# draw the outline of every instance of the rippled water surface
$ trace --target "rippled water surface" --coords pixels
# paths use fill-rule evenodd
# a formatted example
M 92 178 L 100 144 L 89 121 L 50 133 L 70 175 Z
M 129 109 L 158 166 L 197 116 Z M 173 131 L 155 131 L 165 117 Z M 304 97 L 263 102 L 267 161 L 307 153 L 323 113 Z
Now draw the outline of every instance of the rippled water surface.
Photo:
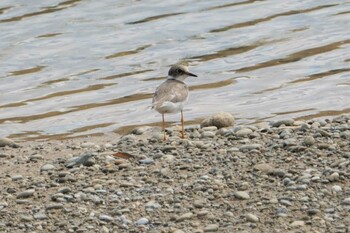
M 285 118 L 304 119 L 332 116 L 350 112 L 350 2 L 346 0 L 225 0 L 182 0 L 172 1 L 150 0 L 139 1 L 91 0 L 49 0 L 45 1 L 23 0 L 1 0 L 0 8 L 0 138 L 5 136 L 20 139 L 60 138 L 105 132 L 116 130 L 120 132 L 134 125 L 160 124 L 161 116 L 149 108 L 153 91 L 164 80 L 170 65 L 182 61 L 188 62 L 191 71 L 200 77 L 186 80 L 191 89 L 190 101 L 184 110 L 188 125 L 199 122 L 201 118 L 220 111 L 230 112 L 236 117 L 238 123 L 250 123 L 263 120 L 275 120 Z M 175 123 L 179 121 L 179 114 L 167 116 L 168 120 Z

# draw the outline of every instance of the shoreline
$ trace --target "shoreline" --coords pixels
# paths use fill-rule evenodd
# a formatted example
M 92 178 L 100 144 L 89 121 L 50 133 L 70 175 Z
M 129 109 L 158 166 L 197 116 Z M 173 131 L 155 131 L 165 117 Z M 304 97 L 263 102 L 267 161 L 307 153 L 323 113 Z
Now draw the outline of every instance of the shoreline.
M 350 181 L 350 115 L 342 115 L 329 120 L 320 119 L 304 121 L 283 120 L 270 123 L 264 122 L 254 125 L 240 125 L 218 129 L 212 126 L 202 128 L 196 127 L 186 127 L 187 139 L 180 139 L 177 127 L 167 128 L 168 139 L 165 143 L 161 141 L 162 135 L 158 127 L 140 127 L 134 130 L 134 134 L 119 135 L 111 133 L 101 136 L 60 140 L 18 142 L 16 147 L 0 147 L 0 198 L 0 232 L 149 232 L 153 233 L 168 232 L 178 233 L 185 232 L 343 232 L 350 231 Z

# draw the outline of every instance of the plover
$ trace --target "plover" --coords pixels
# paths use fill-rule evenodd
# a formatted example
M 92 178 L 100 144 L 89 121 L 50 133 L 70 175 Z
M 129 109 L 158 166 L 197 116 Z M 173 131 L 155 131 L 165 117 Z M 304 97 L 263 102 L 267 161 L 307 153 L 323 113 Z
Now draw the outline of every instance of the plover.
M 153 97 L 152 103 L 152 107 L 157 111 L 162 114 L 162 120 L 163 138 L 164 142 L 166 140 L 165 125 L 165 113 L 176 113 L 181 111 L 181 126 L 182 124 L 181 138 L 184 138 L 184 119 L 183 108 L 188 99 L 189 92 L 189 88 L 184 82 L 185 79 L 190 76 L 197 77 L 197 75 L 190 73 L 187 66 L 183 65 L 174 65 L 169 69 L 168 74 L 167 80 L 160 85 L 156 90 Z

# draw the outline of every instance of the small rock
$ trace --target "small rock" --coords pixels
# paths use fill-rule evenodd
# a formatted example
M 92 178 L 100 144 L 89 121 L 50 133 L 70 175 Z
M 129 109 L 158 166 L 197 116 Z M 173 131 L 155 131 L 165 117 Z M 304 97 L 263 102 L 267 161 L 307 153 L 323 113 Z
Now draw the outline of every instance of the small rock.
M 13 148 L 17 148 L 20 146 L 16 144 L 13 140 L 6 138 L 0 138 L 0 147 L 3 147 L 8 146 Z
M 228 127 L 233 125 L 234 123 L 234 118 L 231 113 L 222 112 L 205 119 L 201 124 L 201 128 L 209 126 L 215 126 L 219 129 L 224 127 Z
M 65 194 L 66 193 L 70 193 L 71 191 L 72 190 L 68 187 L 62 187 L 58 189 L 58 192 L 61 193 Z
M 246 137 L 253 133 L 254 132 L 250 129 L 248 128 L 244 128 L 239 130 L 235 133 L 237 135 L 235 136 L 242 137 Z
M 337 193 L 342 191 L 342 190 L 341 186 L 337 185 L 333 185 L 335 186 L 332 186 L 332 190 Z
M 22 180 L 23 178 L 23 176 L 21 175 L 14 175 L 10 178 L 14 181 Z
M 142 126 L 138 127 L 134 129 L 133 130 L 131 133 L 136 135 L 140 135 L 144 134 L 148 131 L 150 131 L 155 127 L 147 126 Z
M 342 202 L 341 204 L 344 205 L 350 205 L 350 196 L 349 198 L 345 198 Z
M 142 164 L 153 164 L 154 162 L 154 160 L 150 158 L 146 158 L 138 161 Z
M 249 194 L 247 192 L 243 191 L 238 191 L 234 193 L 234 196 L 238 199 L 246 200 L 250 198 Z
M 95 155 L 96 157 L 97 153 L 89 152 L 88 152 L 76 157 L 74 157 L 70 159 L 66 162 L 66 166 L 67 168 L 71 168 L 78 165 L 91 166 L 95 163 L 91 160 Z
M 153 201 L 149 201 L 149 202 L 145 204 L 145 208 L 148 209 L 157 209 L 161 208 L 161 205 L 158 203 L 152 200 Z
M 290 226 L 294 228 L 300 227 L 305 225 L 305 222 L 303 221 L 295 221 L 291 223 Z
M 294 124 L 294 120 L 292 119 L 285 119 L 287 120 L 282 120 L 274 122 L 272 125 L 272 127 L 280 127 L 282 125 L 288 126 L 292 126 Z
M 61 204 L 52 203 L 54 204 L 50 204 L 46 206 L 46 211 L 57 209 L 62 209 L 65 207 Z
M 339 173 L 337 172 L 333 172 L 328 178 L 329 181 L 333 182 L 339 180 Z
M 304 138 L 304 144 L 307 146 L 311 146 L 315 144 L 315 140 L 312 136 L 308 136 Z
M 30 222 L 34 219 L 32 215 L 23 214 L 21 215 L 20 216 L 21 221 L 26 222 Z
M 52 170 L 56 169 L 54 165 L 50 164 L 46 164 L 44 165 L 40 168 L 40 170 L 41 172 L 46 171 Z
M 259 221 L 259 218 L 256 216 L 252 214 L 247 214 L 246 217 L 247 221 L 252 222 L 254 223 Z
M 193 213 L 189 212 L 190 213 L 186 213 L 176 218 L 176 222 L 180 222 L 188 219 L 190 219 L 195 215 Z
M 147 225 L 149 222 L 150 221 L 146 218 L 140 218 L 140 219 L 136 221 L 136 225 Z
M 203 133 L 202 131 L 201 137 L 204 138 L 214 138 L 215 137 L 215 133 L 211 131 L 204 131 Z
M 216 224 L 210 224 L 206 226 L 203 230 L 205 232 L 217 232 L 219 230 L 219 226 Z
M 260 163 L 262 164 L 258 164 L 254 166 L 254 169 L 262 172 L 266 174 L 268 174 L 272 171 L 273 171 L 274 168 L 269 164 L 265 163 Z
M 17 197 L 18 198 L 27 198 L 33 196 L 34 192 L 35 194 L 35 189 L 27 189 L 29 190 L 25 190 L 25 191 L 18 194 Z
M 244 152 L 253 150 L 257 150 L 261 149 L 262 145 L 260 144 L 247 144 L 249 145 L 244 145 L 239 148 L 240 151 Z
M 108 215 L 102 214 L 99 215 L 99 220 L 107 222 L 111 222 L 115 219 L 114 218 Z
M 39 212 L 34 214 L 34 219 L 41 220 L 47 219 L 47 216 L 43 213 Z

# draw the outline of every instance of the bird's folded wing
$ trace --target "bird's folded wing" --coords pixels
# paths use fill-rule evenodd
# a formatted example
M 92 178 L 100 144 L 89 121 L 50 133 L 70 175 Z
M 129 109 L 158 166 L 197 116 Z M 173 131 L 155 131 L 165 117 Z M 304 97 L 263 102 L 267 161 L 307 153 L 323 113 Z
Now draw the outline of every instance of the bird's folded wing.
M 175 82 L 165 86 L 161 85 L 156 91 L 153 98 L 152 105 L 154 106 L 168 101 L 169 102 L 173 102 L 173 103 L 186 101 L 186 100 L 188 96 L 188 88 L 183 83 Z

